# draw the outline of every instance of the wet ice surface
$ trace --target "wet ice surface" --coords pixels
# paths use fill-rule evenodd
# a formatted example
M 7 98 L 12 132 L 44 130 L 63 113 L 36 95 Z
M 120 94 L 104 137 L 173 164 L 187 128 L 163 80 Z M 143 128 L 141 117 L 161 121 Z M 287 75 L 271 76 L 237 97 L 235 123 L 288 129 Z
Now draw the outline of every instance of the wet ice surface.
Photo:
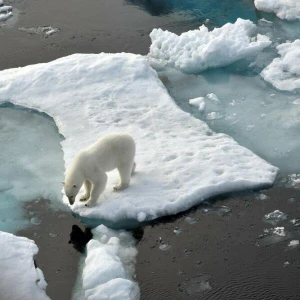
M 0 230 L 13 233 L 29 225 L 39 225 L 39 220 L 33 216 L 31 219 L 26 219 L 23 215 L 22 203 L 43 197 L 52 201 L 54 207 L 63 207 L 60 203 L 61 193 L 61 187 L 60 182 L 63 172 L 63 161 L 61 148 L 60 144 L 61 138 L 54 123 L 51 119 L 36 113 L 26 110 L 1 106 L 0 109 L 0 142 L 1 140 L 0 168 Z
M 11 16 L 12 18 L 13 13 L 12 10 L 12 6 L 6 5 L 3 3 L 3 0 L 0 0 L 0 24 L 1 26 L 1 22 L 7 21 Z

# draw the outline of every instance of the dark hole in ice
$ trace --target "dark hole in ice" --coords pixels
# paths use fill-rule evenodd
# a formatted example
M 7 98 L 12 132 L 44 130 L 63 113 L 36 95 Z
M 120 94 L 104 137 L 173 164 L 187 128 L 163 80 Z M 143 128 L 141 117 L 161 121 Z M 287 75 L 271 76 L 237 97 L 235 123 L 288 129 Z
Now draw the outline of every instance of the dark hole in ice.
M 69 243 L 72 244 L 73 244 L 74 249 L 75 249 L 81 253 L 83 253 L 86 245 L 92 238 L 93 236 L 91 230 L 91 229 L 86 227 L 84 231 L 77 225 L 73 225 L 72 228 L 72 230 L 70 234 L 70 238 Z

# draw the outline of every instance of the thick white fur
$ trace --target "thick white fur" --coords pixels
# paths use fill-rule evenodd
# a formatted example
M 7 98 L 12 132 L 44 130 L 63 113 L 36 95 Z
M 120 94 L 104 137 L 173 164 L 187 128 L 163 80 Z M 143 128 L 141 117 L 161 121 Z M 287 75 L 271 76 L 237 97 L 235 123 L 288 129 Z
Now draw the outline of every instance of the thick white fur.
M 114 187 L 114 190 L 121 190 L 127 188 L 129 184 L 131 176 L 135 168 L 134 158 L 135 154 L 135 143 L 132 137 L 127 134 L 121 133 L 112 133 L 101 138 L 95 143 L 89 147 L 80 151 L 67 169 L 65 179 L 64 187 L 66 195 L 69 199 L 70 204 L 74 204 L 75 198 L 84 183 L 85 193 L 81 200 L 82 202 L 87 200 L 89 205 L 94 204 L 103 192 L 106 186 L 107 180 L 106 172 L 110 171 L 116 168 L 118 169 L 120 176 L 120 183 Z

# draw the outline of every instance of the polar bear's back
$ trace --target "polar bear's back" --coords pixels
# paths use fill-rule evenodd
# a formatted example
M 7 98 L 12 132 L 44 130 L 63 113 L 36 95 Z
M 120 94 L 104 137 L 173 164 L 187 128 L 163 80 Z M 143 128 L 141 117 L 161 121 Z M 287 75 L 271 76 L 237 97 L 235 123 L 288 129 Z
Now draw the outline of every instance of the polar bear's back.
M 133 139 L 130 135 L 123 133 L 111 133 L 101 138 L 95 143 L 82 151 L 88 160 L 92 160 L 92 164 L 93 163 L 100 166 L 103 171 L 111 171 L 119 166 L 124 164 L 133 163 L 136 148 L 135 143 Z

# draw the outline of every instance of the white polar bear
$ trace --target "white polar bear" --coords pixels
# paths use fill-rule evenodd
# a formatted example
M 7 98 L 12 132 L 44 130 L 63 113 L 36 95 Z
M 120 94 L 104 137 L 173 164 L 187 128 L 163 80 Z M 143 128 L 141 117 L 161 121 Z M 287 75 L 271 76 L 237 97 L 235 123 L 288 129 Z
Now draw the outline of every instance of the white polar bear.
M 121 133 L 112 133 L 100 138 L 96 143 L 85 149 L 81 150 L 71 163 L 66 172 L 64 187 L 65 193 L 69 200 L 70 205 L 74 203 L 75 198 L 83 184 L 85 188 L 85 194 L 81 197 L 80 201 L 88 201 L 88 204 L 94 204 L 105 189 L 107 181 L 107 177 L 106 172 L 110 171 L 116 168 L 118 169 L 121 179 L 119 184 L 113 188 L 116 190 L 122 190 L 128 187 L 131 175 L 132 175 L 135 169 L 135 164 L 134 159 L 136 146 L 132 137 L 127 134 Z

